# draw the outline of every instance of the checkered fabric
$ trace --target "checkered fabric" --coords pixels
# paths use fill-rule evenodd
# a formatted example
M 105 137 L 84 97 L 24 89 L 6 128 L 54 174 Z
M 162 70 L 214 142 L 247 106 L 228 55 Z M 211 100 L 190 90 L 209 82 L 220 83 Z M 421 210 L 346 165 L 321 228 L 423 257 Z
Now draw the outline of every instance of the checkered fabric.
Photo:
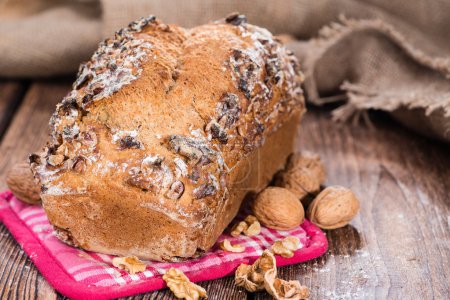
M 133 275 L 127 273 L 112 266 L 112 260 L 113 256 L 86 251 L 68 246 L 57 239 L 42 207 L 37 205 L 28 205 L 17 199 L 9 190 L 0 194 L 0 218 L 47 280 L 61 293 L 74 299 L 106 299 L 136 294 L 166 287 L 161 277 L 170 267 L 175 267 L 181 270 L 193 281 L 211 280 L 233 274 L 237 266 L 242 263 L 251 263 L 260 256 L 264 249 L 270 248 L 274 241 L 281 239 L 287 236 L 295 236 L 300 239 L 301 247 L 291 259 L 277 257 L 277 265 L 280 266 L 302 262 L 322 255 L 327 250 L 327 241 L 323 232 L 306 220 L 301 226 L 289 231 L 279 231 L 263 228 L 259 235 L 251 237 L 243 236 L 231 237 L 229 228 L 221 235 L 213 248 L 202 257 L 177 263 L 146 261 L 147 266 L 146 271 Z M 232 244 L 239 244 L 245 247 L 245 251 L 241 253 L 232 253 L 221 250 L 218 245 L 225 238 L 229 239 Z M 249 213 L 244 210 L 238 215 L 230 226 L 244 218 Z

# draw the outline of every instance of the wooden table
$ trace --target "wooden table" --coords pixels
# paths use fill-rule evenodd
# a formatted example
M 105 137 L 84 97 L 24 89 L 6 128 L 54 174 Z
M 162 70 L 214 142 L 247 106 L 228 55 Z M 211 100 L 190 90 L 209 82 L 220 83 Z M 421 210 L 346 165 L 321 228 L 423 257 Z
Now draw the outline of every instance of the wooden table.
M 327 185 L 338 184 L 352 188 L 361 201 L 361 212 L 350 225 L 327 233 L 329 244 L 329 251 L 321 257 L 307 263 L 280 268 L 280 277 L 287 279 L 297 279 L 311 288 L 311 299 L 450 299 L 450 146 L 427 139 L 410 132 L 380 113 L 372 116 L 376 129 L 372 130 L 363 126 L 337 125 L 330 120 L 329 111 L 311 109 L 305 118 L 299 134 L 299 148 L 319 153 L 323 159 L 328 171 Z M 26 82 L 0 80 L 0 188 L 5 189 L 5 174 L 15 162 L 24 162 L 30 152 L 39 149 L 46 139 L 48 119 L 56 104 L 71 87 L 69 79 Z M 60 299 L 64 297 L 56 293 L 40 274 L 3 225 L 0 223 L 0 299 Z M 234 286 L 232 277 L 200 283 L 208 291 L 209 299 L 271 299 L 266 293 L 248 294 L 242 289 Z M 132 297 L 138 299 L 172 299 L 172 294 L 167 290 Z

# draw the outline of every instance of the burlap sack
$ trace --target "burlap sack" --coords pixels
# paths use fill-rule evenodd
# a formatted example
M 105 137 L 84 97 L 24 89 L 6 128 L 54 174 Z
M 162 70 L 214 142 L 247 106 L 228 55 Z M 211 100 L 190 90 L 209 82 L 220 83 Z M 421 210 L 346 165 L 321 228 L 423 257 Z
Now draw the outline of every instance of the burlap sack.
M 336 119 L 345 120 L 351 117 L 365 116 L 361 112 L 371 108 L 388 111 L 404 124 L 424 134 L 450 142 L 450 14 L 450 1 L 370 0 L 285 0 L 279 1 L 265 0 L 233 0 L 229 1 L 207 0 L 165 0 L 155 1 L 133 0 L 104 0 L 99 2 L 92 0 L 0 0 L 0 76 L 15 77 L 46 76 L 73 73 L 81 61 L 89 57 L 100 38 L 111 35 L 114 30 L 143 15 L 153 14 L 165 21 L 189 27 L 220 18 L 233 11 L 239 11 L 246 14 L 250 22 L 269 28 L 272 32 L 289 34 L 298 39 L 288 44 L 302 60 L 306 77 L 305 87 L 309 102 L 319 105 L 333 101 L 346 101 L 332 114 Z

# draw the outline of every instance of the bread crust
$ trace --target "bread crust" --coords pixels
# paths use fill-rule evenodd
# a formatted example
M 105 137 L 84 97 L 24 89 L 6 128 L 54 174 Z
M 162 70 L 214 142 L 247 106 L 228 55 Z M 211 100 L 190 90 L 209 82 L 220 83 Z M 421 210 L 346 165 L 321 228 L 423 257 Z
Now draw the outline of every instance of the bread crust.
M 196 256 L 209 249 L 234 216 L 247 192 L 259 192 L 283 165 L 292 148 L 296 125 L 305 110 L 300 86 L 302 78 L 296 58 L 265 30 L 247 23 L 243 16 L 235 15 L 216 22 L 190 29 L 164 24 L 152 16 L 132 23 L 128 27 L 117 32 L 114 38 L 105 40 L 89 62 L 82 65 L 72 90 L 58 106 L 50 122 L 51 140 L 43 152 L 30 155 L 31 167 L 41 186 L 43 206 L 60 239 L 83 249 L 118 255 L 135 255 L 141 258 L 165 261 L 176 261 Z

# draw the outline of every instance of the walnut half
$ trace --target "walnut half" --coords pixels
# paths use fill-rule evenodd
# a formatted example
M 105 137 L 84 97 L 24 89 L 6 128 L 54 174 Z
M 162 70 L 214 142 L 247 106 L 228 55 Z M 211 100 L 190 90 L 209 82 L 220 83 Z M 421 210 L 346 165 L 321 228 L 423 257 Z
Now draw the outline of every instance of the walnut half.
M 247 236 L 251 237 L 259 234 L 261 230 L 261 226 L 259 222 L 256 217 L 252 215 L 248 215 L 244 220 L 234 225 L 231 231 L 231 236 L 236 237 L 243 233 Z
M 281 257 L 289 258 L 293 256 L 295 251 L 299 249 L 300 245 L 300 240 L 296 237 L 290 236 L 283 239 L 284 240 L 279 240 L 274 243 L 271 248 L 274 253 L 283 256 Z
M 228 239 L 224 239 L 220 244 L 220 248 L 224 250 L 229 252 L 240 253 L 245 251 L 245 247 L 242 246 L 238 244 L 232 245 Z
M 192 300 L 197 300 L 201 298 L 207 298 L 206 290 L 199 286 L 191 282 L 185 274 L 181 271 L 175 268 L 171 268 L 163 275 L 163 279 L 167 284 L 167 285 L 177 298 L 181 299 Z
M 261 230 L 261 226 L 259 222 L 255 216 L 251 215 L 250 215 L 245 218 L 247 219 L 243 220 L 247 223 L 248 227 L 248 228 L 243 231 L 245 235 L 251 237 L 259 234 Z

